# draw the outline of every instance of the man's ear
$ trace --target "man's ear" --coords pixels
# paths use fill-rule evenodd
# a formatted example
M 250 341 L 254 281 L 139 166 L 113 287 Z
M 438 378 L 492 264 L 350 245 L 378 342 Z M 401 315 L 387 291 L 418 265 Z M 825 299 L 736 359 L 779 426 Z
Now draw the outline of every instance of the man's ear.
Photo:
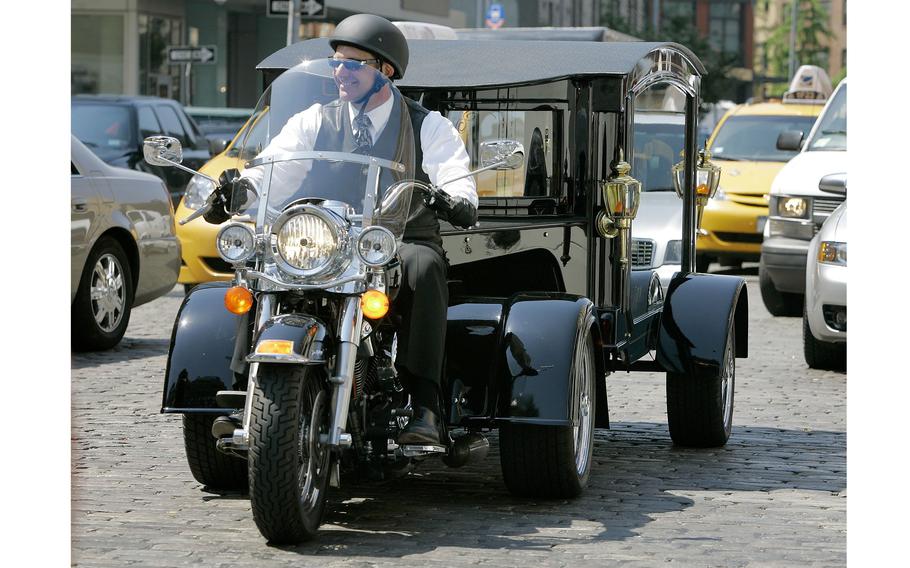
M 383 62 L 382 65 L 382 71 L 386 76 L 390 78 L 393 76 L 395 72 L 394 68 L 391 64 L 387 62 Z

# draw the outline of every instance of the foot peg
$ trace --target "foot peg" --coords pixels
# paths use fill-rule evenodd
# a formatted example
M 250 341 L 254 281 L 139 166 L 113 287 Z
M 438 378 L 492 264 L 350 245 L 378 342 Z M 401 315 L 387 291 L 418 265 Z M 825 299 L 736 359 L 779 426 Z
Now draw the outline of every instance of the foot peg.
M 443 462 L 450 467 L 455 468 L 460 467 L 470 462 L 475 462 L 483 460 L 486 456 L 489 450 L 490 445 L 488 439 L 480 433 L 474 432 L 470 432 L 455 439 L 451 447 L 451 451 L 443 458 Z
M 409 444 L 407 445 L 399 445 L 397 450 L 401 456 L 408 458 L 421 457 L 426 457 L 434 455 L 444 455 L 446 452 L 446 447 L 439 445 L 419 445 Z
M 231 437 L 236 429 L 242 428 L 242 419 L 240 414 L 232 414 L 225 416 L 220 416 L 214 420 L 212 427 L 212 434 L 214 438 L 219 439 L 226 437 Z

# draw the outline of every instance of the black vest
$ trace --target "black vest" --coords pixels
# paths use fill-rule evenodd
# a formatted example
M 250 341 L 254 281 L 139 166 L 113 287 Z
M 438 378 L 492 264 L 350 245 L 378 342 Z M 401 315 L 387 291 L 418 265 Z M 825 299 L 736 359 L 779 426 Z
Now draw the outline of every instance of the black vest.
M 356 164 L 322 161 L 316 162 L 308 177 L 310 194 L 318 194 L 318 185 L 327 184 L 331 187 L 341 189 L 336 198 L 362 209 L 364 173 L 366 167 Z M 356 152 L 348 105 L 339 100 L 322 107 L 322 123 L 313 148 L 317 151 L 329 151 Z M 441 246 L 440 227 L 435 212 L 424 206 L 421 193 L 415 191 L 412 201 L 404 236 L 405 241 L 429 241 Z M 372 155 L 401 162 L 406 149 L 399 147 L 402 116 L 400 104 L 396 98 L 387 124 L 373 146 Z M 422 168 L 423 158 L 420 136 L 423 121 L 429 111 L 411 99 L 401 97 L 406 103 L 414 140 L 414 174 L 416 179 L 428 184 L 430 180 Z M 400 179 L 400 175 L 383 168 L 380 180 L 381 192 Z

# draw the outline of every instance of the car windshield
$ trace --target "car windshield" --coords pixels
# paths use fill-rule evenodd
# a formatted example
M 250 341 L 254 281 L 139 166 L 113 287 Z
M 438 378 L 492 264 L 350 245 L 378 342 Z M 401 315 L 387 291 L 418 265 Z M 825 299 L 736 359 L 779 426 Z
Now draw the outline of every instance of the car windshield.
M 259 153 L 249 157 L 242 175 L 255 187 L 258 198 L 251 198 L 238 213 L 251 215 L 262 228 L 270 226 L 281 212 L 291 205 L 321 200 L 344 204 L 350 208 L 352 222 L 385 226 L 398 238 L 402 235 L 409 211 L 412 186 L 402 186 L 399 182 L 413 179 L 415 146 L 407 104 L 393 84 L 371 66 L 331 64 L 329 60 L 313 60 L 287 70 L 268 87 L 254 112 L 254 128 L 248 128 L 241 146 L 245 153 L 255 148 Z M 365 116 L 371 123 L 361 128 Z
M 91 149 L 124 149 L 131 146 L 134 138 L 129 107 L 122 105 L 89 103 L 85 104 L 73 103 L 71 111 L 71 128 L 73 135 Z
M 796 155 L 796 151 L 779 150 L 776 146 L 778 137 L 784 131 L 793 130 L 808 133 L 816 118 L 811 116 L 736 115 L 727 119 L 721 126 L 710 148 L 714 158 L 731 160 L 768 161 L 787 161 Z
M 845 83 L 836 93 L 819 120 L 814 132 L 807 145 L 807 151 L 846 151 L 847 147 L 847 86 Z

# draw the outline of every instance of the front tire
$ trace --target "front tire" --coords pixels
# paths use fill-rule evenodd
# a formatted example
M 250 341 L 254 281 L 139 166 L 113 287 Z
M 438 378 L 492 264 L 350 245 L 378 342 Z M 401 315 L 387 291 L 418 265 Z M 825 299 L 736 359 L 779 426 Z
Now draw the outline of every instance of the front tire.
M 500 459 L 504 482 L 511 493 L 521 496 L 553 498 L 568 498 L 577 497 L 588 483 L 592 461 L 597 372 L 594 354 L 594 345 L 590 327 L 586 326 L 577 341 L 572 364 L 572 381 L 574 412 L 578 419 L 577 426 L 553 426 L 529 424 L 504 424 L 500 430 Z
M 735 338 L 734 327 L 731 321 L 728 331 L 723 360 L 720 369 L 704 369 L 694 375 L 667 372 L 667 407 L 670 435 L 675 444 L 682 446 L 697 447 L 714 447 L 723 446 L 728 440 L 732 430 L 732 422 L 735 380 Z
M 803 316 L 803 331 L 804 357 L 808 366 L 813 369 L 828 370 L 846 370 L 846 343 L 831 343 L 818 340 L 814 337 L 808 322 L 808 316 L 804 309 Z
M 256 379 L 250 419 L 249 476 L 249 489 L 254 520 L 262 535 L 272 544 L 293 544 L 312 539 L 317 533 L 325 508 L 331 458 L 330 451 L 320 440 L 320 435 L 327 435 L 329 430 L 329 395 L 323 375 L 313 368 L 284 364 L 261 364 Z
M 130 266 L 128 258 L 121 245 L 112 237 L 102 237 L 96 244 L 87 259 L 71 309 L 71 348 L 76 351 L 90 351 L 110 349 L 121 341 L 129 322 L 134 291 Z
M 779 291 L 774 284 L 767 272 L 760 265 L 759 272 L 759 283 L 762 300 L 766 308 L 772 316 L 779 317 L 794 317 L 799 316 L 802 308 L 803 299 L 801 295 Z
M 215 444 L 216 440 L 212 435 L 212 425 L 216 416 L 207 414 L 184 414 L 183 419 L 184 442 L 188 465 L 194 478 L 208 488 L 216 490 L 237 491 L 246 493 L 248 485 L 246 460 L 228 455 L 217 450 Z

